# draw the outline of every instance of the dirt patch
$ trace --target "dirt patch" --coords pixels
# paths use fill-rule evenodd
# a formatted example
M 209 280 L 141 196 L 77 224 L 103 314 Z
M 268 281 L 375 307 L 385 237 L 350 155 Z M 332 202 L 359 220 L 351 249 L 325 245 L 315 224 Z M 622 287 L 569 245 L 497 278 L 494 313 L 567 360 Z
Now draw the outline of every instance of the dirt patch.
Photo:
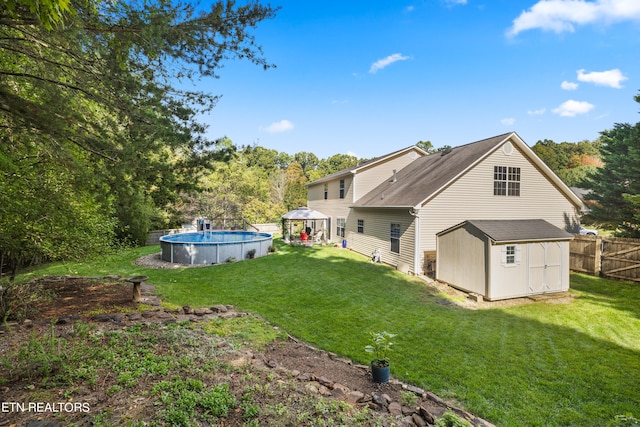
M 227 367 L 213 375 L 209 373 L 203 376 L 228 383 L 240 402 L 247 390 L 254 390 L 254 402 L 261 410 L 254 420 L 260 425 L 267 425 L 279 416 L 281 425 L 305 425 L 303 414 L 312 418 L 333 416 L 327 412 L 319 412 L 318 405 L 309 403 L 308 396 L 314 399 L 337 399 L 359 410 L 366 409 L 362 415 L 358 415 L 359 425 L 390 425 L 401 420 L 404 425 L 413 425 L 417 418 L 429 420 L 427 413 L 437 417 L 450 409 L 480 425 L 490 424 L 441 400 L 431 393 L 393 380 L 386 384 L 373 383 L 368 367 L 356 365 L 333 354 L 316 349 L 292 337 L 271 342 L 263 350 L 247 349 L 232 352 L 228 343 L 219 341 L 211 346 L 224 349 L 222 359 Z M 138 304 L 132 302 L 132 285 L 117 277 L 103 278 L 54 277 L 44 279 L 47 288 L 54 292 L 56 297 L 38 307 L 39 315 L 27 322 L 10 324 L 0 335 L 0 361 L 33 338 L 53 334 L 57 337 L 74 336 L 73 322 L 80 319 L 100 330 L 111 331 L 142 323 L 149 333 L 158 333 L 151 325 L 187 320 L 199 325 L 215 317 L 245 316 L 222 307 L 219 314 L 205 308 L 198 316 L 185 310 L 163 311 L 152 295 L 153 287 L 143 288 L 143 300 L 157 305 L 141 313 Z M 0 391 L 4 402 L 56 401 L 61 402 L 89 402 L 91 413 L 55 414 L 23 413 L 13 410 L 5 421 L 0 420 L 0 426 L 16 424 L 36 426 L 35 420 L 56 420 L 62 426 L 72 421 L 80 425 L 95 425 L 97 415 L 109 414 L 109 420 L 118 424 L 126 420 L 149 421 L 152 425 L 158 422 L 151 391 L 154 382 L 140 381 L 126 392 L 109 392 L 119 385 L 118 379 L 107 371 L 91 384 L 76 383 L 70 387 L 45 385 L 7 369 L 3 371 L 0 366 Z M 226 417 L 221 425 L 242 425 L 247 421 L 246 412 L 237 409 Z M 204 347 L 208 339 L 199 328 L 191 328 Z M 273 381 L 276 376 L 279 386 L 261 394 L 265 384 Z M 237 375 L 230 367 L 245 366 L 244 375 Z M 159 348 L 158 353 L 167 352 L 169 348 Z
M 38 320 L 57 319 L 70 316 L 80 316 L 98 312 L 124 312 L 137 310 L 139 304 L 132 302 L 133 290 L 133 284 L 115 278 L 111 280 L 81 278 L 83 277 L 50 277 L 42 280 L 46 282 L 45 288 L 54 294 L 55 298 L 38 306 Z

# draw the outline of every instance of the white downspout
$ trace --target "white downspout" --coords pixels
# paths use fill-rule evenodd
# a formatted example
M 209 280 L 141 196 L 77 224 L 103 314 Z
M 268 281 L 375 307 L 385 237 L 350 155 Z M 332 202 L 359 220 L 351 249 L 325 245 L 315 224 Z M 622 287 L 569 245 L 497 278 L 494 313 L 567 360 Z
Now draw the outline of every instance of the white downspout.
M 413 273 L 417 276 L 421 274 L 419 265 L 420 261 L 420 222 L 419 209 L 413 207 L 409 212 L 415 219 L 415 225 L 414 252 Z

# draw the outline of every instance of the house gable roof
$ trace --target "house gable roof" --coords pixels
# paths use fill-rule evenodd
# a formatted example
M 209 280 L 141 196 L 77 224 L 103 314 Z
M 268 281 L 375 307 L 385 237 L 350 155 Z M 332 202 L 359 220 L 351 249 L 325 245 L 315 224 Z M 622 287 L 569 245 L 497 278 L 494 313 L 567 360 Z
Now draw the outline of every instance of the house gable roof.
M 427 155 L 427 152 L 418 147 L 413 145 L 382 156 L 371 159 L 358 165 L 346 168 L 323 177 L 306 184 L 308 186 L 314 185 L 330 181 L 347 176 L 355 174 L 389 160 L 412 150 L 423 156 Z
M 442 191 L 458 178 L 469 170 L 508 141 L 519 147 L 522 151 L 556 186 L 561 192 L 579 208 L 582 209 L 582 202 L 539 158 L 514 131 L 461 146 L 430 154 L 418 159 L 396 173 L 395 179 L 391 177 L 358 200 L 353 207 L 400 207 L 419 208 Z
M 573 235 L 557 227 L 542 219 L 530 219 L 526 220 L 468 220 L 442 231 L 436 234 L 439 236 L 469 224 L 484 234 L 496 243 L 509 243 L 524 242 L 547 241 L 568 240 L 573 239 Z

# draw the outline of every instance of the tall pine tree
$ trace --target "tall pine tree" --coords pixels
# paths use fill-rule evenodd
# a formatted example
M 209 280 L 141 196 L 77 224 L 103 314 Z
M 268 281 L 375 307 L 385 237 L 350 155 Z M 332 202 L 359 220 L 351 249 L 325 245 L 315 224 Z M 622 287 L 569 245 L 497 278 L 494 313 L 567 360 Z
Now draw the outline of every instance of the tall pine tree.
M 590 214 L 591 218 L 606 228 L 616 230 L 616 234 L 625 237 L 631 237 L 640 238 L 640 122 L 633 125 L 627 123 L 621 124 L 616 124 L 613 129 L 602 132 L 602 159 L 605 164 L 603 168 L 598 169 L 589 181 L 592 190 L 591 199 L 597 202 Z M 634 98 L 640 104 L 640 94 Z

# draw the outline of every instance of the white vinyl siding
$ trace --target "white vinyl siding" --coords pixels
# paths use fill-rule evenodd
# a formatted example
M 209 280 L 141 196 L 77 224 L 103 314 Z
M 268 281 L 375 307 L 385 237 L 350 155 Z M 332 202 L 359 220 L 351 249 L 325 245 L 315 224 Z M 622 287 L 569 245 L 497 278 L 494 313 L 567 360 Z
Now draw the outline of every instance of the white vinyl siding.
M 380 250 L 382 262 L 396 267 L 403 266 L 412 267 L 415 241 L 415 218 L 409 214 L 407 209 L 354 209 L 347 219 L 347 239 L 349 248 L 368 257 L 377 249 Z M 390 223 L 400 224 L 400 253 L 393 253 L 390 249 Z M 357 222 L 360 218 L 366 225 L 365 233 L 357 233 Z
M 569 229 L 579 223 L 579 217 L 576 208 L 553 183 L 544 176 L 515 146 L 511 155 L 505 155 L 502 150 L 498 149 L 435 197 L 424 205 L 420 212 L 421 251 L 436 251 L 436 233 L 451 227 L 466 220 L 495 219 L 543 219 L 562 229 Z M 494 165 L 507 165 L 520 168 L 520 197 L 499 197 L 493 196 Z
M 354 202 L 376 187 L 386 179 L 391 179 L 393 175 L 393 170 L 400 170 L 423 155 L 414 149 L 382 162 L 378 163 L 369 168 L 364 168 L 357 173 L 357 180 L 353 195 Z
M 336 237 L 337 218 L 347 218 L 350 212 L 353 177 L 347 176 L 324 183 L 320 183 L 308 186 L 308 207 L 318 211 L 328 216 L 331 227 L 327 239 L 334 241 L 341 240 L 342 236 Z M 340 199 L 340 179 L 343 179 L 345 188 L 345 198 Z M 325 184 L 327 184 L 327 199 L 324 198 Z

